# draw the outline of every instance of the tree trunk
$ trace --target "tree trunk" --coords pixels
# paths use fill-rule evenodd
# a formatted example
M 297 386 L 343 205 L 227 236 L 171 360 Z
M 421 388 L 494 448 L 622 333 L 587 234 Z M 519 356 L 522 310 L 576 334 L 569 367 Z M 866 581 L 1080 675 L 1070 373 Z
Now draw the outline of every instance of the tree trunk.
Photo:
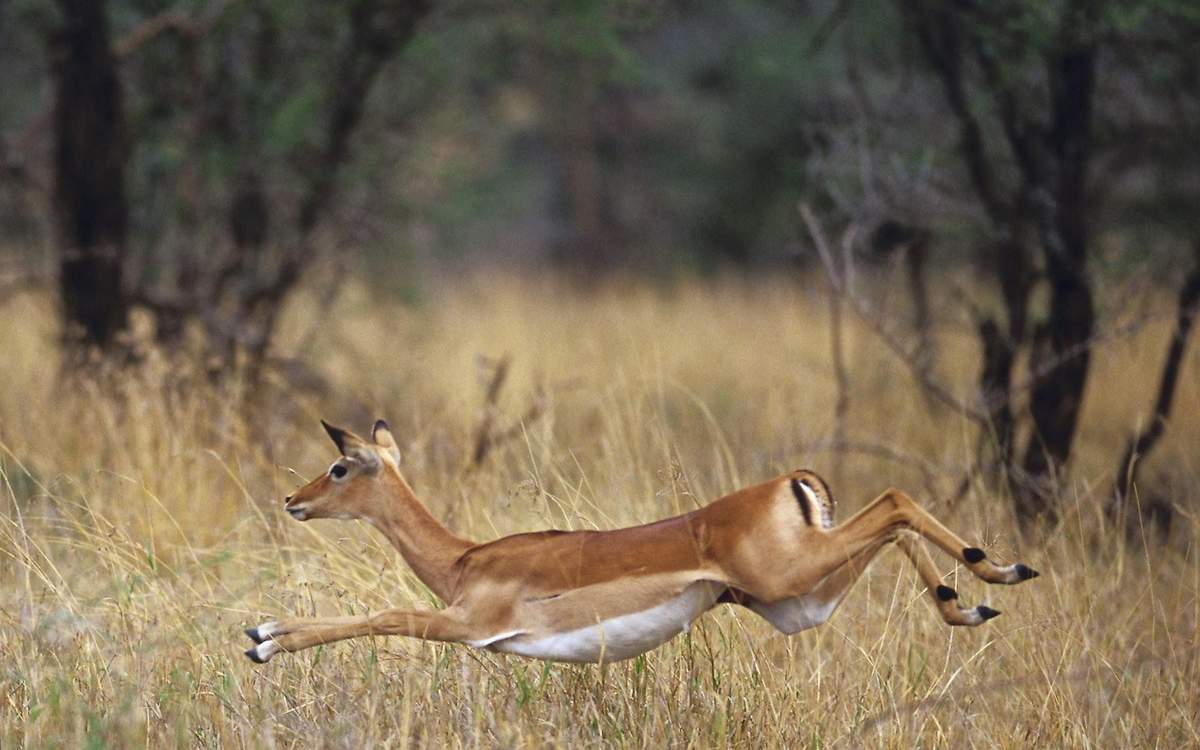
M 1091 126 L 1095 73 L 1096 49 L 1094 45 L 1066 49 L 1049 60 L 1053 112 L 1046 157 L 1053 172 L 1046 174 L 1043 166 L 1024 165 L 1026 179 L 1035 189 L 1033 210 L 1039 227 L 1051 293 L 1049 317 L 1037 335 L 1030 368 L 1039 375 L 1031 394 L 1030 412 L 1035 426 L 1023 458 L 1024 483 L 1015 496 L 1017 514 L 1024 523 L 1040 518 L 1051 521 L 1058 517 L 1053 498 L 1053 488 L 1072 449 L 1090 363 L 1090 346 L 1095 324 L 1094 304 L 1086 266 L 1088 250 L 1086 174 L 1091 152 Z
M 129 303 L 123 287 L 122 273 L 128 224 L 128 211 L 124 183 L 126 148 L 121 94 L 103 1 L 90 0 L 59 0 L 63 23 L 50 40 L 50 54 L 54 77 L 55 211 L 60 250 L 60 289 L 64 311 L 66 338 L 73 345 L 110 350 L 119 332 L 127 326 Z
M 1090 362 L 1088 343 L 1094 328 L 1094 313 L 1090 287 L 1084 280 L 1052 277 L 1053 288 L 1049 320 L 1037 335 L 1030 367 L 1036 372 L 1048 370 L 1046 375 L 1038 378 L 1031 392 L 1030 412 L 1034 423 L 1034 431 L 1026 447 L 1022 466 L 1024 477 L 1015 499 L 1018 516 L 1025 522 L 1037 519 L 1052 521 L 1058 519 L 1053 499 L 1053 490 L 1061 468 L 1068 459 L 1074 439 Z
M 979 332 L 983 353 L 983 365 L 979 381 L 986 412 L 992 415 L 991 422 L 995 453 L 994 465 L 999 476 L 1007 476 L 1013 463 L 1016 419 L 1011 402 L 1012 379 L 1018 352 L 1026 344 L 1028 335 L 1028 303 L 1034 281 L 1034 275 L 1028 251 L 1021 240 L 1014 238 L 1000 247 L 996 255 L 996 272 L 1004 303 L 1007 326 L 1003 331 L 995 319 L 989 318 L 980 323 Z
M 1141 510 L 1140 514 L 1133 512 L 1134 505 L 1128 501 L 1136 484 L 1137 472 L 1142 460 L 1155 446 L 1163 435 L 1172 407 L 1186 346 L 1200 309 L 1200 240 L 1194 248 L 1194 265 L 1181 288 L 1178 298 L 1175 327 L 1163 365 L 1153 414 L 1145 427 L 1128 441 L 1119 465 L 1110 496 L 1108 514 L 1113 523 L 1123 524 L 1130 533 L 1138 527 L 1138 516 L 1152 520 L 1163 535 L 1168 531 L 1172 514 L 1169 505 L 1147 500 L 1137 506 Z

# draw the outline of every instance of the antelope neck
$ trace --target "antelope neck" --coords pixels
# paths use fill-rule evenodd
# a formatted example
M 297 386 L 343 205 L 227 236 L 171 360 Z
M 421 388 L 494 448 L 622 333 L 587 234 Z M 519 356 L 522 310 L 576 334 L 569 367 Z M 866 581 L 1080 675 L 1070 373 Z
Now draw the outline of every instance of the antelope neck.
M 381 489 L 382 497 L 366 520 L 378 529 L 398 551 L 419 579 L 444 601 L 449 602 L 451 565 L 473 544 L 454 535 L 434 517 L 420 501 L 398 471 L 387 466 Z

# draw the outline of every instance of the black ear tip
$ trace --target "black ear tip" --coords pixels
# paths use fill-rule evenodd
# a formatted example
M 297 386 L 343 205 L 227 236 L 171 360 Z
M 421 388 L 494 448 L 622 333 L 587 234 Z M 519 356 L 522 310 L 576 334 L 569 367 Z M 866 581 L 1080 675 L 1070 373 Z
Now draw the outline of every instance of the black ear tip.
M 375 423 L 373 427 L 373 432 L 376 432 L 380 430 L 390 431 L 388 423 L 383 419 L 378 419 Z
M 345 453 L 346 445 L 345 446 L 346 436 L 346 431 L 334 426 L 322 419 L 320 421 L 326 432 L 338 448 L 340 452 Z

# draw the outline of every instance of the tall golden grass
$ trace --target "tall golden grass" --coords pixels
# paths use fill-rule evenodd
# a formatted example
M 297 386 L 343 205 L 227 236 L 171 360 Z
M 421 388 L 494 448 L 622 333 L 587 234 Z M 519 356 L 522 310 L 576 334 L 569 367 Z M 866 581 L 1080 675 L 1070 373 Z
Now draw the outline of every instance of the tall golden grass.
M 407 639 L 360 639 L 251 665 L 241 629 L 275 615 L 360 613 L 390 606 L 439 606 L 380 538 L 357 522 L 295 522 L 282 513 L 282 495 L 327 466 L 334 454 L 317 417 L 365 430 L 372 417 L 387 416 L 402 442 L 405 471 L 433 511 L 459 533 L 479 540 L 528 529 L 616 527 L 682 512 L 737 488 L 803 465 L 828 475 L 834 384 L 822 287 L 794 280 L 693 282 L 664 289 L 631 282 L 584 294 L 556 281 L 497 277 L 433 285 L 420 306 L 405 306 L 352 284 L 329 311 L 303 295 L 289 308 L 280 341 L 331 384 L 331 392 L 297 388 L 275 373 L 251 395 L 229 380 L 218 385 L 154 355 L 133 372 L 67 381 L 59 378 L 53 301 L 34 294 L 9 302 L 0 318 L 3 381 L 0 396 L 0 747 L 546 747 L 1172 747 L 1200 745 L 1196 446 L 1200 444 L 1200 367 L 1190 354 L 1169 436 L 1142 474 L 1170 491 L 1180 511 L 1171 543 L 1130 542 L 1101 524 L 1099 506 L 1124 439 L 1148 412 L 1170 323 L 1160 319 L 1098 349 L 1074 462 L 1062 488 L 1063 522 L 1042 538 L 1021 541 L 1001 492 L 976 484 L 958 503 L 947 502 L 972 457 L 975 430 L 951 410 L 925 401 L 907 373 L 860 322 L 847 321 L 851 450 L 833 484 L 843 518 L 890 485 L 905 487 L 954 528 L 1001 559 L 1020 558 L 1044 576 L 1019 588 L 987 587 L 937 558 L 967 603 L 990 603 L 1005 614 L 980 629 L 949 629 L 935 616 L 913 571 L 896 551 L 884 553 L 828 624 L 788 639 L 746 611 L 720 606 L 680 638 L 636 660 L 603 666 L 556 665 Z M 482 400 L 477 356 L 506 353 L 515 364 L 499 405 L 502 423 L 522 414 L 539 383 L 551 394 L 547 409 L 473 471 L 466 471 Z M 971 330 L 948 323 L 937 330 L 939 376 L 967 395 L 976 372 Z

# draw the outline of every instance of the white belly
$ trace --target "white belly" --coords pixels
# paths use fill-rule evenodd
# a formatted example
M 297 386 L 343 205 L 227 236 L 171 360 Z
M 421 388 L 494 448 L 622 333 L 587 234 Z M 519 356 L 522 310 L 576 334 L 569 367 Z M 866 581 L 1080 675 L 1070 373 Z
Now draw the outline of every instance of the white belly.
M 546 636 L 534 637 L 522 635 L 491 642 L 489 648 L 532 658 L 571 662 L 610 662 L 630 658 L 654 648 L 687 630 L 691 622 L 711 607 L 724 587 L 714 582 L 703 581 L 692 584 L 677 596 L 649 609 L 604 620 L 594 625 Z
M 826 622 L 840 601 L 840 596 L 826 599 L 810 594 L 792 598 L 769 604 L 756 601 L 749 603 L 748 607 L 768 621 L 781 632 L 789 635 L 818 626 Z

